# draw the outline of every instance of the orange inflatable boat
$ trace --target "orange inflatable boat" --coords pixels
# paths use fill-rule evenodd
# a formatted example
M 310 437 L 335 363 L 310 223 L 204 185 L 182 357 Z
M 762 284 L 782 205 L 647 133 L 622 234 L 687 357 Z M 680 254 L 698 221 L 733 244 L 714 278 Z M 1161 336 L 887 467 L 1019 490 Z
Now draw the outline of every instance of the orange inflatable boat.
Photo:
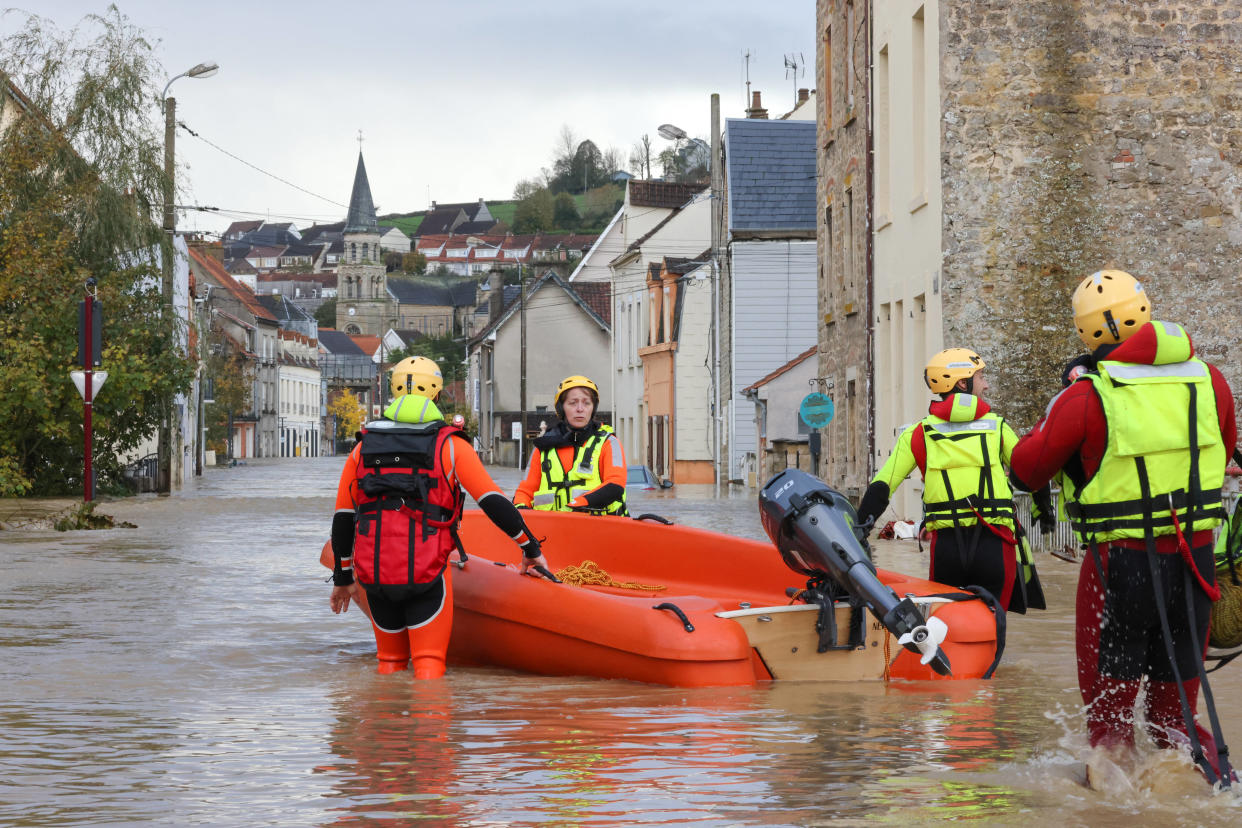
M 767 680 L 859 680 L 969 678 L 988 677 L 999 658 L 998 618 L 984 601 L 967 592 L 880 569 L 874 576 L 942 630 L 938 649 L 952 673 L 943 677 L 907 641 L 907 647 L 856 599 L 806 603 L 803 578 L 786 566 L 772 545 L 691 528 L 635 519 L 550 512 L 523 512 L 552 570 L 562 574 L 565 584 L 519 574 L 519 549 L 476 509 L 465 511 L 460 533 L 467 560 L 450 562 L 455 614 L 448 656 L 451 663 L 498 666 L 531 673 L 625 679 L 675 686 L 748 685 Z M 321 561 L 332 566 L 331 545 L 325 545 Z

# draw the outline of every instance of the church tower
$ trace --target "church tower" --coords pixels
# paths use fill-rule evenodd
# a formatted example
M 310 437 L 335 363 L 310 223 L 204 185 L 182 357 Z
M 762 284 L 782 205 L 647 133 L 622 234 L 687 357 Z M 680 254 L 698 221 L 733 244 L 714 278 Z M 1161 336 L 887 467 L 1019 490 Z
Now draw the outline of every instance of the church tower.
M 389 328 L 395 315 L 395 304 L 388 292 L 376 212 L 362 155 L 360 149 L 351 198 L 343 231 L 343 251 L 338 269 L 337 329 L 346 333 L 380 336 Z

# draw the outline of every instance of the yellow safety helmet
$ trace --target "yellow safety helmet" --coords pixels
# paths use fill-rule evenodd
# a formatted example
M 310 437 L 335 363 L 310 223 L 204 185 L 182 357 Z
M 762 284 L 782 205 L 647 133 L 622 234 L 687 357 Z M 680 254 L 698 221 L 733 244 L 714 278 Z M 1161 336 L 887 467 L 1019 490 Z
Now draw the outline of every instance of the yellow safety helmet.
M 964 348 L 951 348 L 943 350 L 932 357 L 926 366 L 924 376 L 925 382 L 934 393 L 943 394 L 951 392 L 960 380 L 971 378 L 979 371 L 986 367 L 984 362 L 974 351 Z
M 554 406 L 559 416 L 564 416 L 561 402 L 564 395 L 573 388 L 580 387 L 588 389 L 591 393 L 594 403 L 598 407 L 599 397 L 598 387 L 591 379 L 581 375 L 572 375 L 562 380 L 557 387 L 554 399 Z
M 1151 318 L 1150 302 L 1140 282 L 1127 272 L 1116 270 L 1102 270 L 1085 277 L 1073 293 L 1072 304 L 1075 325 L 1082 341 L 1092 349 L 1104 344 L 1116 344 L 1124 341 Z
M 443 377 L 438 365 L 429 358 L 420 356 L 405 358 L 392 368 L 390 387 L 393 398 L 409 394 L 415 394 L 435 400 L 443 385 Z

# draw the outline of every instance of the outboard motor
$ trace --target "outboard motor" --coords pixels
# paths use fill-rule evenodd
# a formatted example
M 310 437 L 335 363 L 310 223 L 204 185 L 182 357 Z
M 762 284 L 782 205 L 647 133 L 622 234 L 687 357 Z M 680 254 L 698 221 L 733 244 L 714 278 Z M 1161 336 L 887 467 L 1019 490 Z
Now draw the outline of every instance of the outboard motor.
M 795 469 L 788 469 L 774 476 L 762 489 L 759 496 L 761 519 L 766 532 L 789 568 L 809 577 L 808 590 L 821 593 L 821 585 L 828 581 L 849 594 L 852 603 L 864 605 L 906 649 L 921 654 L 921 663 L 930 665 L 939 675 L 950 675 L 949 659 L 939 646 L 947 634 L 947 625 L 938 618 L 925 619 L 910 597 L 901 599 L 877 577 L 865 540 L 869 527 L 858 527 L 856 510 L 843 495 L 808 473 Z M 830 608 L 834 590 L 828 589 L 825 596 Z

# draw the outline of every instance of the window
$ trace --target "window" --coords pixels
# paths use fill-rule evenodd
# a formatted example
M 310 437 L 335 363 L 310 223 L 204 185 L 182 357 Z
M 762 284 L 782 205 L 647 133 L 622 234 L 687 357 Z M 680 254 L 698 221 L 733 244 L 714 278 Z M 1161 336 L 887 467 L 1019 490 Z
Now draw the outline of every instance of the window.
M 823 64 L 823 92 L 820 96 L 824 100 L 825 124 L 826 131 L 831 129 L 833 125 L 833 100 L 832 77 L 832 30 L 829 26 L 825 28 L 824 37 Z
M 876 68 L 875 109 L 875 126 L 874 131 L 875 153 L 874 157 L 875 169 L 875 189 L 877 224 L 882 226 L 890 216 L 890 166 L 891 162 L 890 135 L 891 130 L 890 116 L 889 50 L 887 44 L 879 50 Z
M 926 72 L 924 8 L 920 7 L 912 18 L 912 43 L 911 47 L 912 63 L 912 111 L 911 132 L 913 169 L 911 179 L 913 189 L 912 196 L 917 202 L 926 193 L 925 176 L 925 158 L 926 152 L 924 141 L 926 128 L 925 119 L 925 84 Z
M 848 0 L 846 7 L 846 35 L 847 39 L 846 60 L 846 106 L 847 112 L 851 112 L 854 106 L 854 92 L 856 80 L 854 45 L 857 35 L 856 28 L 855 5 L 853 0 Z
M 845 233 L 843 243 L 843 259 L 844 271 L 842 275 L 844 286 L 850 289 L 846 294 L 853 300 L 854 274 L 854 200 L 852 187 L 846 189 L 844 209 Z

